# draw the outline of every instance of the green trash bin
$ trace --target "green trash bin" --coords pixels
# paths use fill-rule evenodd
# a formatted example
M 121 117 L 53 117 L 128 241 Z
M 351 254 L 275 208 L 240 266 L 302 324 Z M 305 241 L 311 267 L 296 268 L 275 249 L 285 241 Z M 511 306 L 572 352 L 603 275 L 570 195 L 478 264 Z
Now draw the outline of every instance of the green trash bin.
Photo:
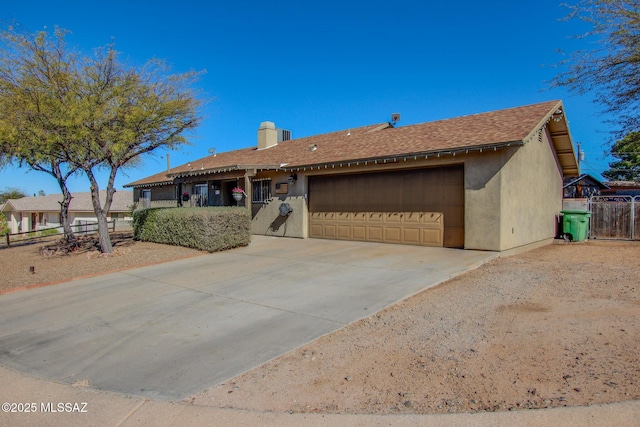
M 564 210 L 560 212 L 563 214 L 563 231 L 564 237 L 571 241 L 584 241 L 587 237 L 589 225 L 589 219 L 592 212 L 579 210 Z

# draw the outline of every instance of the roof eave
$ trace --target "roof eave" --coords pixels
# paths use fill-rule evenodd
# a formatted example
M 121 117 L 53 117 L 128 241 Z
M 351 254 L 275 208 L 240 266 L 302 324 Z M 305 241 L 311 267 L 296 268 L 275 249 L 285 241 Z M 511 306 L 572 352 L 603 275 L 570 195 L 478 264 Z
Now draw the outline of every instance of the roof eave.
M 166 181 L 162 181 L 147 183 L 132 183 L 123 185 L 123 188 L 132 188 L 149 187 L 167 185 L 173 184 L 173 180 L 168 180 Z
M 275 170 L 282 169 L 282 165 L 256 164 L 255 165 L 249 164 L 239 164 L 235 165 L 230 165 L 213 168 L 201 169 L 167 174 L 170 178 L 183 178 L 211 174 L 242 170 Z
M 543 131 L 548 128 L 552 144 L 562 171 L 563 176 L 580 176 L 580 171 L 579 164 L 569 129 L 565 111 L 562 101 L 558 101 L 523 140 L 527 142 L 537 137 Z M 556 130 L 551 129 L 556 127 Z
M 280 169 L 288 171 L 302 171 L 332 167 L 357 166 L 361 165 L 394 163 L 400 160 L 417 160 L 422 159 L 427 160 L 431 158 L 440 158 L 446 156 L 455 156 L 461 154 L 467 154 L 475 152 L 481 153 L 495 151 L 509 147 L 524 145 L 524 141 L 517 140 L 491 144 L 487 144 L 465 147 L 461 147 L 438 150 L 428 150 L 424 151 L 365 158 L 360 158 L 343 160 L 328 162 L 324 162 L 305 164 L 298 164 L 282 166 Z

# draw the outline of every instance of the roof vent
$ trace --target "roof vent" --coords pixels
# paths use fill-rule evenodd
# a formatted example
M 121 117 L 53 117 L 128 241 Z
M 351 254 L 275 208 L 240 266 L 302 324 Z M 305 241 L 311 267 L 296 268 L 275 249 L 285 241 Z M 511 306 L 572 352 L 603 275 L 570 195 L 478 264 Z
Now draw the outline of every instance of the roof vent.
M 379 131 L 385 129 L 389 128 L 393 128 L 393 125 L 394 124 L 385 122 L 369 130 L 367 133 L 371 133 Z
M 277 131 L 277 142 L 280 142 L 287 141 L 291 140 L 291 131 L 289 130 L 282 129 L 278 128 Z

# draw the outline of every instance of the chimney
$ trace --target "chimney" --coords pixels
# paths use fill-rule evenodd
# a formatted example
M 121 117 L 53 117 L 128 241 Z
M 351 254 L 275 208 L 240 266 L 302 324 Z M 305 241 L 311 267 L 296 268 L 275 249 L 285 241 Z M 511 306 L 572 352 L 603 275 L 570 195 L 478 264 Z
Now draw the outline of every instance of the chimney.
M 273 122 L 265 121 L 260 124 L 260 128 L 258 130 L 258 150 L 270 148 L 278 144 L 278 132 Z

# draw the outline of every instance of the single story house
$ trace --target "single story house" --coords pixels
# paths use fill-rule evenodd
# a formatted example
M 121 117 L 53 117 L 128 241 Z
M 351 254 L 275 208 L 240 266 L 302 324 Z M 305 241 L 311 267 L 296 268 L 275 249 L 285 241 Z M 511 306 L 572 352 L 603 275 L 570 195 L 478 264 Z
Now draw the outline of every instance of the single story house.
M 590 174 L 582 174 L 577 177 L 565 177 L 563 189 L 564 196 L 563 201 L 563 210 L 581 210 L 586 211 L 590 210 L 590 198 L 593 196 L 599 196 L 602 192 L 607 191 L 609 187 Z M 558 229 L 562 230 L 561 223 Z
M 563 177 L 579 175 L 579 169 L 562 102 L 557 100 L 525 106 L 406 126 L 382 123 L 296 139 L 288 139 L 289 132 L 276 128 L 273 122 L 263 122 L 258 130 L 257 146 L 211 155 L 128 184 L 134 191 L 134 201 L 145 206 L 233 206 L 239 203 L 252 211 L 252 233 L 258 234 L 304 238 L 344 239 L 500 251 L 515 251 L 549 243 L 555 236 L 556 219 L 562 209 Z M 234 202 L 232 189 L 243 189 L 241 202 Z
M 27 197 L 7 200 L 0 208 L 0 212 L 6 215 L 8 225 L 12 233 L 35 231 L 50 228 L 61 227 L 61 221 L 60 204 L 63 198 L 62 194 L 53 194 L 51 195 Z M 77 225 L 97 222 L 92 203 L 90 192 L 72 193 L 72 198 L 69 208 L 69 219 L 72 225 Z M 130 213 L 132 209 L 133 191 L 115 191 L 112 204 L 107 216 L 108 220 L 126 221 L 131 220 Z M 101 190 L 101 202 L 105 200 L 106 192 Z
M 632 181 L 609 181 L 605 183 L 608 188 L 602 191 L 602 195 L 617 195 L 636 196 L 640 196 L 640 182 Z
M 565 177 L 563 189 L 565 199 L 588 199 L 593 196 L 598 196 L 604 191 L 610 189 L 607 185 L 603 183 L 596 178 L 589 174 L 583 174 L 577 177 Z

